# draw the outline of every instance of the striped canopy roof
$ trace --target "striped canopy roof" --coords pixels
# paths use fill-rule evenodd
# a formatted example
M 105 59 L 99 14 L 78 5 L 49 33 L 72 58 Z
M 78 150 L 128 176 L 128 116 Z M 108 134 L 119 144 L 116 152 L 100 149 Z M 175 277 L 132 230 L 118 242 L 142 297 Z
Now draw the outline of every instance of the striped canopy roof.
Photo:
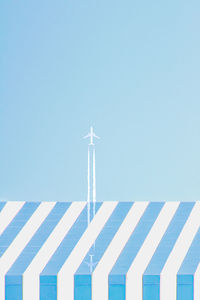
M 86 202 L 75 202 L 71 203 L 51 202 L 34 203 L 26 202 L 0 202 L 0 299 L 15 300 L 126 300 L 200 300 L 200 202 L 181 203 L 177 202 L 108 202 L 92 204 L 89 209 L 91 220 L 88 226 L 88 207 Z

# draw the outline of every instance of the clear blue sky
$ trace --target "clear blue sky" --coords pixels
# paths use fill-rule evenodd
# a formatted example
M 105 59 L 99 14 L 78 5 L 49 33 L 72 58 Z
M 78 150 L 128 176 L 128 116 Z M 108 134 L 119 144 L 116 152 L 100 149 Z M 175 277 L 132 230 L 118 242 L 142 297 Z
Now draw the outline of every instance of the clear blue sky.
M 165 1 L 101 0 L 69 1 L 35 0 L 27 1 L 5 0 L 0 3 L 0 199 L 35 201 L 64 201 L 87 200 L 87 142 L 81 138 L 88 133 L 90 124 L 94 126 L 95 131 L 101 138 L 96 147 L 97 165 L 97 201 L 113 200 L 123 201 L 146 200 L 152 201 L 167 200 L 200 200 L 200 194 L 200 5 L 199 1 L 173 0 Z

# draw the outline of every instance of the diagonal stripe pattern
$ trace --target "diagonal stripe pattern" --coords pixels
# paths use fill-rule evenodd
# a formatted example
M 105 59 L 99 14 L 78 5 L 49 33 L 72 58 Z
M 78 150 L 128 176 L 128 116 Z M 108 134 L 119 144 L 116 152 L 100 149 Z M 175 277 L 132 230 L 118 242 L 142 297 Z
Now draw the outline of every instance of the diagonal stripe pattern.
M 96 202 L 95 207 L 91 202 L 89 208 L 86 202 L 63 203 L 59 202 L 0 202 L 0 300 L 7 300 L 133 300 L 200 300 L 200 202 L 120 202 Z M 91 221 L 88 225 L 88 210 Z

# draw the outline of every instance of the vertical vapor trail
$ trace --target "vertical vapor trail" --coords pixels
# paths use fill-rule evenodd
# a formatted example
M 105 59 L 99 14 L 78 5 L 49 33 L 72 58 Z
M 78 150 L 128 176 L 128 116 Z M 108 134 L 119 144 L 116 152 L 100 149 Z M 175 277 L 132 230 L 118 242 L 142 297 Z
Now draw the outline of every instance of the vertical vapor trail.
M 93 219 L 95 215 L 96 197 L 96 171 L 95 156 L 95 146 L 93 146 Z M 94 251 L 95 249 L 95 240 L 93 245 Z
M 90 273 L 92 273 L 93 269 L 93 255 L 90 255 Z
M 95 148 L 93 148 L 93 203 L 97 202 L 96 201 L 96 175 L 95 170 L 96 172 L 95 167 Z
M 87 204 L 87 208 L 88 226 L 90 222 L 90 150 L 88 145 L 88 191 Z
M 96 197 L 96 172 L 95 157 L 95 146 L 93 146 L 93 219 L 95 215 Z M 95 241 L 94 243 L 94 250 L 95 248 Z

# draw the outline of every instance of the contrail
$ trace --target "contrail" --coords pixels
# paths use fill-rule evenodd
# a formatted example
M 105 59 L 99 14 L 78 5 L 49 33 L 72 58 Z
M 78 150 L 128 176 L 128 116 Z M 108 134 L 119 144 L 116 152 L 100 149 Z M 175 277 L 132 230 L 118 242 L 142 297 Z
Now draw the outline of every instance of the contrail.
M 93 202 L 96 202 L 96 173 L 95 166 L 96 168 L 95 163 L 95 149 L 93 146 Z
M 94 133 L 92 125 L 90 128 L 90 132 L 83 138 L 90 138 L 90 142 L 88 146 L 88 195 L 87 199 L 88 217 L 88 225 L 89 225 L 91 217 L 90 212 L 90 207 L 91 197 L 90 192 L 91 194 L 90 180 L 92 183 L 92 193 L 93 211 L 93 217 L 95 216 L 95 212 L 96 194 L 96 180 L 95 161 L 95 145 L 93 142 L 93 138 L 95 138 L 99 139 L 99 137 Z M 90 157 L 92 160 L 92 168 L 90 165 Z
M 96 208 L 95 210 L 96 202 L 96 171 L 95 156 L 95 146 L 93 146 L 93 218 L 94 218 L 96 211 L 95 213 Z M 93 246 L 94 248 L 95 250 L 95 241 Z
M 88 226 L 90 222 L 90 150 L 88 145 L 88 196 L 87 201 L 88 217 Z

